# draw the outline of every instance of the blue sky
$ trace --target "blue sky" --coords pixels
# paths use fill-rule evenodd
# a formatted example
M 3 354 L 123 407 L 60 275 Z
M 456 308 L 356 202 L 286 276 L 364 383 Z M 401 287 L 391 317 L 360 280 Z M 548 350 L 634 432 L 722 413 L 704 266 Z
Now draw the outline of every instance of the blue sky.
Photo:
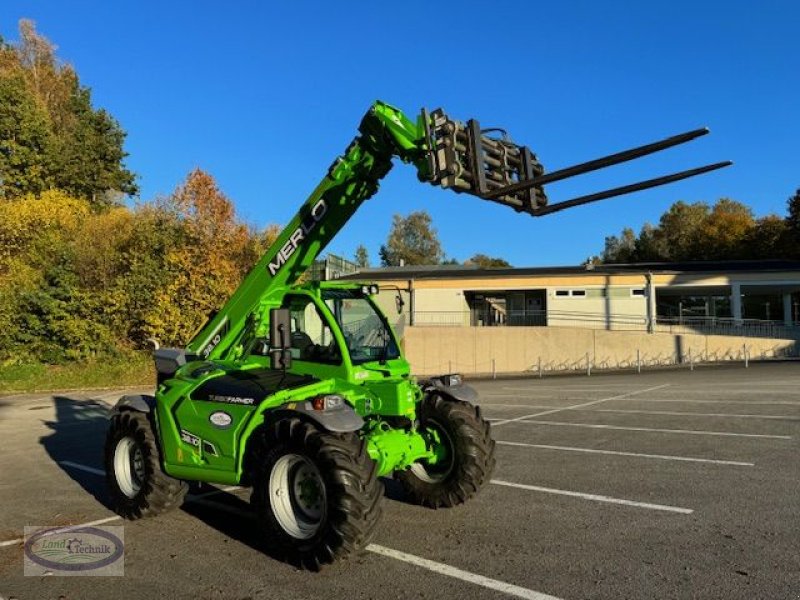
M 539 219 L 519 215 L 503 207 L 419 184 L 411 168 L 399 164 L 328 249 L 350 258 L 359 242 L 367 246 L 374 264 L 395 213 L 429 210 L 448 256 L 463 260 L 477 252 L 504 257 L 516 266 L 575 264 L 602 250 L 604 236 L 657 219 L 674 200 L 711 202 L 728 196 L 751 205 L 758 216 L 785 213 L 786 200 L 800 185 L 800 4 L 788 1 L 556 2 L 272 2 L 115 2 L 3 0 L 0 5 L 0 35 L 15 41 L 18 18 L 33 18 L 42 33 L 58 44 L 60 58 L 75 65 L 83 83 L 92 88 L 95 104 L 111 111 L 127 132 L 128 167 L 138 173 L 143 201 L 169 192 L 196 166 L 211 172 L 234 202 L 241 217 L 256 225 L 287 222 L 352 138 L 362 114 L 375 99 L 383 99 L 415 116 L 421 107 L 443 107 L 453 116 L 507 129 L 515 141 L 532 147 L 548 171 L 707 124 L 712 135 L 657 155 L 547 187 L 551 202 L 723 159 L 733 160 L 736 165 L 720 172 Z

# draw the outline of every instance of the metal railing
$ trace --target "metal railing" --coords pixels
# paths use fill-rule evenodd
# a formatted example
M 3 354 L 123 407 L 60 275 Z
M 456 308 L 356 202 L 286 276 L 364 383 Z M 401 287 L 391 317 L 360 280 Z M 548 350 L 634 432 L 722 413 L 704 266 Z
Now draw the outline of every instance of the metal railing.
M 502 313 L 498 312 L 489 313 L 472 311 L 415 311 L 412 325 L 425 327 L 438 326 L 490 327 L 541 326 L 568 326 L 572 327 L 647 330 L 647 319 L 639 315 L 619 314 L 604 315 L 588 312 L 565 311 L 521 310 L 508 310 Z
M 503 313 L 496 312 L 492 313 L 469 311 L 416 311 L 412 320 L 406 315 L 404 324 L 422 327 L 491 327 L 546 326 L 638 331 L 648 331 L 648 318 L 641 315 L 625 314 L 611 314 L 607 315 L 589 312 L 567 311 L 519 311 L 509 310 Z M 670 317 L 658 316 L 652 331 L 666 333 L 740 336 L 787 339 L 800 339 L 800 325 L 787 326 L 783 321 L 773 321 L 716 317 Z
M 751 319 L 735 319 L 727 317 L 668 317 L 658 316 L 656 322 L 655 331 L 670 333 L 694 333 L 710 335 L 733 335 L 753 337 L 795 339 L 800 338 L 800 326 L 794 325 L 786 325 L 784 321 Z

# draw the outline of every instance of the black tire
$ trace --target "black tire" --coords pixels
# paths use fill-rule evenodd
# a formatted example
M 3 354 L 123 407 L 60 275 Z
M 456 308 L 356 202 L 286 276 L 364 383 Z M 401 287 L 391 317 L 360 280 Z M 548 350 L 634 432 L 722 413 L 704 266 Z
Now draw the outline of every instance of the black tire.
M 396 472 L 394 477 L 402 483 L 410 501 L 432 508 L 451 507 L 463 503 L 477 494 L 490 479 L 495 465 L 495 443 L 491 436 L 489 423 L 482 418 L 480 408 L 466 402 L 451 400 L 432 393 L 424 398 L 418 410 L 421 429 L 429 428 L 437 432 L 443 444 L 447 444 L 448 457 L 443 465 L 429 465 L 422 461 L 403 471 Z
M 113 417 L 106 438 L 104 456 L 107 483 L 113 510 L 126 519 L 135 520 L 140 518 L 154 516 L 178 507 L 182 504 L 188 488 L 187 483 L 173 478 L 164 473 L 161 467 L 160 454 L 149 415 L 135 411 L 123 411 Z M 124 465 L 124 455 L 128 455 L 128 467 Z
M 265 545 L 270 555 L 302 568 L 318 571 L 321 566 L 361 551 L 371 540 L 382 511 L 383 484 L 377 479 L 377 466 L 367 453 L 366 443 L 354 433 L 338 434 L 321 431 L 312 424 L 297 418 L 284 418 L 265 426 L 257 435 L 251 460 L 253 490 L 251 499 Z M 312 495 L 316 499 L 309 503 L 295 490 L 308 479 L 313 479 Z M 298 522 L 308 527 L 292 533 L 285 523 L 299 514 Z M 301 469 L 314 475 L 299 482 Z M 290 495 L 291 503 L 287 513 L 285 494 Z M 304 508 L 312 503 L 306 523 Z M 281 486 L 283 474 L 287 475 L 285 486 Z

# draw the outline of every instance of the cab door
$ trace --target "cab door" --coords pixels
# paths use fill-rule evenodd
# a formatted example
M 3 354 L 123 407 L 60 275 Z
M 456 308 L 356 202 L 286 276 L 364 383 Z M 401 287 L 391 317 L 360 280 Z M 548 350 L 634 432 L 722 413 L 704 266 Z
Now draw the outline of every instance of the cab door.
M 318 379 L 339 378 L 347 378 L 349 362 L 340 340 L 327 318 L 312 297 L 299 294 L 290 294 L 285 297 L 282 306 L 290 311 L 291 335 L 292 373 L 312 375 Z

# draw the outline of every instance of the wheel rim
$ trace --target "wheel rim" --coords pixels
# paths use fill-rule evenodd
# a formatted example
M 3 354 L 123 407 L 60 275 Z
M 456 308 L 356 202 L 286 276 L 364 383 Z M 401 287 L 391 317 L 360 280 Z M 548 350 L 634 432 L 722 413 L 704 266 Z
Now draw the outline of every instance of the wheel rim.
M 425 423 L 426 429 L 433 430 L 438 437 L 440 443 L 444 445 L 446 450 L 446 457 L 435 464 L 430 464 L 425 461 L 414 463 L 410 469 L 417 478 L 427 483 L 439 483 L 445 480 L 453 471 L 454 465 L 455 448 L 451 437 L 446 428 L 436 421 L 432 419 L 427 419 Z
M 286 454 L 278 459 L 272 469 L 269 482 L 270 503 L 277 521 L 285 532 L 297 539 L 309 539 L 319 531 L 325 517 L 326 509 L 326 501 L 325 486 L 318 468 L 306 457 L 296 454 Z
M 118 487 L 127 498 L 134 498 L 139 492 L 145 479 L 145 472 L 144 457 L 140 446 L 133 437 L 124 437 L 117 442 L 114 455 L 114 473 Z

